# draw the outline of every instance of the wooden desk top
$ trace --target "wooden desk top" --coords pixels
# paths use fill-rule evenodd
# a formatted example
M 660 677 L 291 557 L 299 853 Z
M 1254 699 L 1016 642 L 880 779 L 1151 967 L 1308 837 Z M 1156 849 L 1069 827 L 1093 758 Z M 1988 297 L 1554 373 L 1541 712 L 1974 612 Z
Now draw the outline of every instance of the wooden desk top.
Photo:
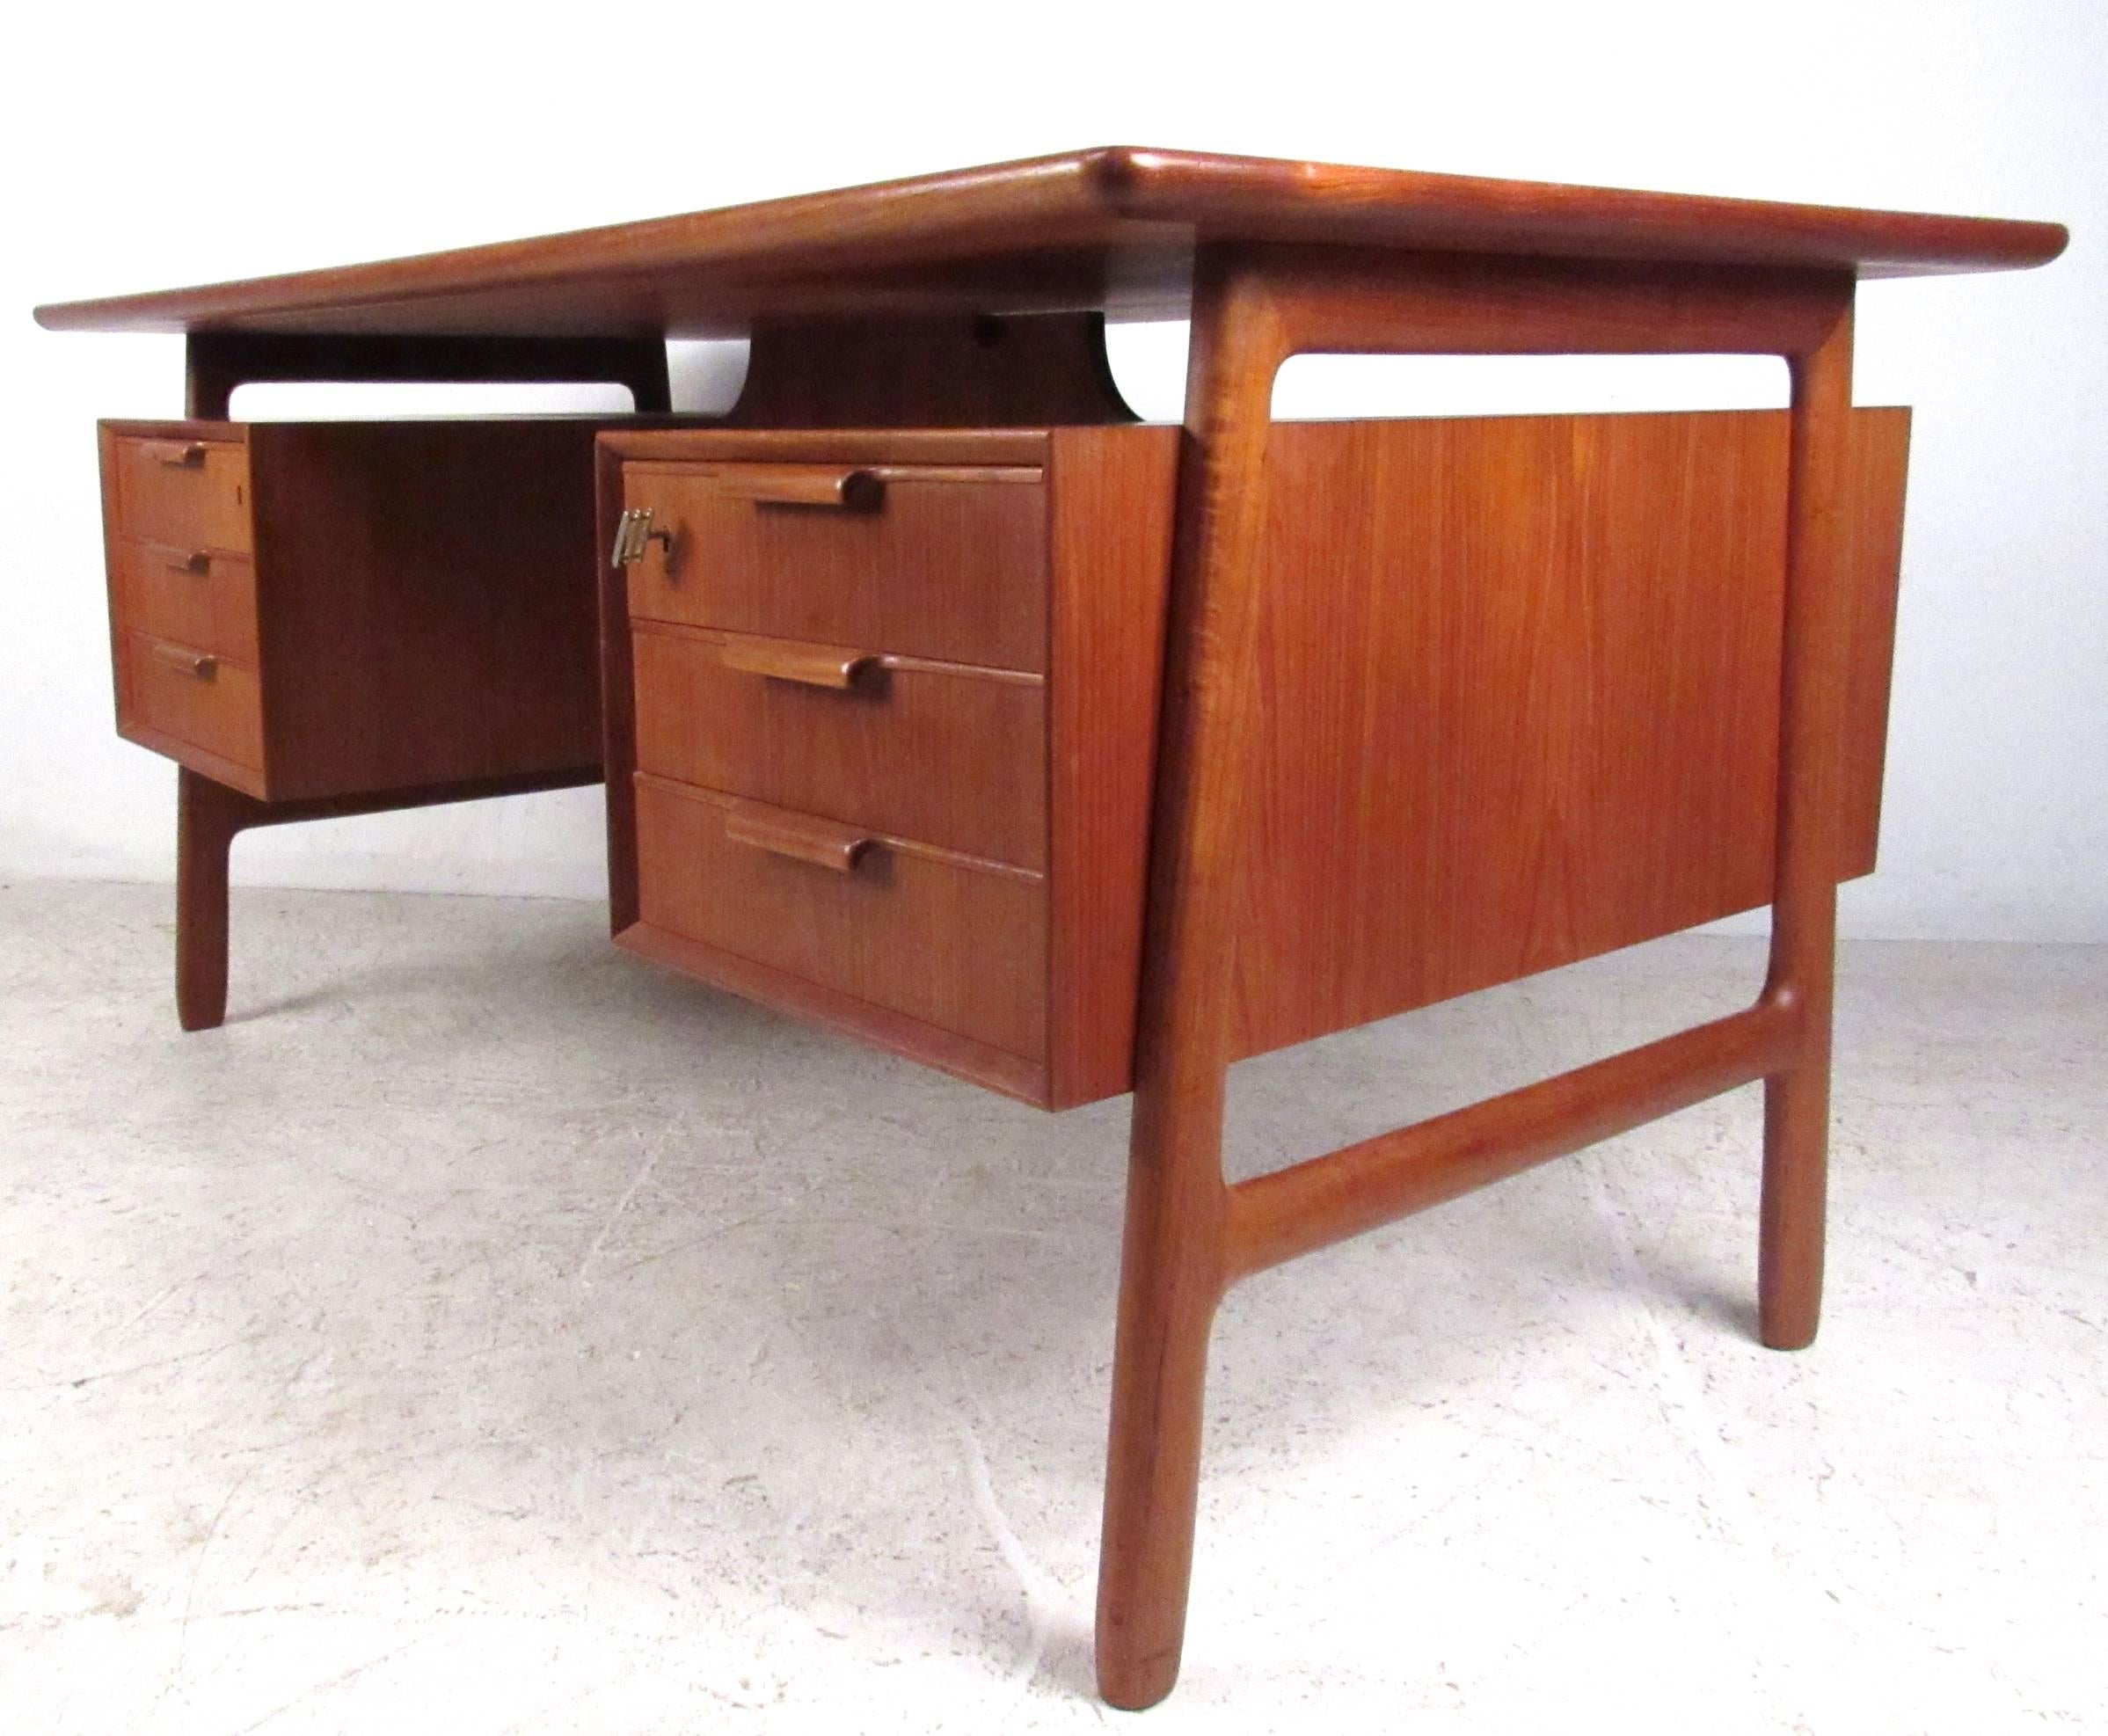
M 1202 240 L 1267 240 L 1499 254 L 1835 269 L 1869 277 L 2019 268 L 2054 259 L 2068 240 L 2062 226 L 1604 189 L 1131 148 L 1107 148 L 377 263 L 38 308 L 37 320 L 52 330 L 237 331 L 295 333 L 733 336 L 745 332 L 757 310 L 777 317 L 1102 310 L 1122 317 L 1184 316 L 1194 244 Z

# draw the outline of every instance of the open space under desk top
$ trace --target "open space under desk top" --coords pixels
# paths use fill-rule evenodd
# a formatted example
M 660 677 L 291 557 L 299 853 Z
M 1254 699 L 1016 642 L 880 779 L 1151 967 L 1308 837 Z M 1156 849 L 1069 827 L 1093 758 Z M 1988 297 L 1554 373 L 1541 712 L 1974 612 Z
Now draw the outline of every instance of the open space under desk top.
M 1128 318 L 1185 315 L 1195 246 L 1205 241 L 1269 241 L 1573 259 L 1832 269 L 1867 277 L 2017 268 L 2053 259 L 2068 239 L 2061 226 L 1583 187 L 1132 148 L 1108 148 L 376 263 L 40 307 L 36 317 L 49 329 L 406 335 L 736 337 L 755 317 L 1099 310 Z

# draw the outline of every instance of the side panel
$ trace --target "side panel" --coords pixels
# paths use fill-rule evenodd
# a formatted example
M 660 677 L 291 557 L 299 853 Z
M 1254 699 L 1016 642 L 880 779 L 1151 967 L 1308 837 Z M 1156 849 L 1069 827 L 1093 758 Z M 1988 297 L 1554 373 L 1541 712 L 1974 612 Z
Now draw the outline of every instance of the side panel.
M 1783 412 L 1280 425 L 1269 445 L 1268 584 L 1259 641 L 1259 729 L 1238 956 L 1241 1053 L 1257 1054 L 1763 905 L 1769 898 L 1779 702 L 1787 422 Z M 1872 867 L 1893 624 L 1907 412 L 1856 412 L 1854 441 L 1856 620 L 1842 879 Z
M 255 501 L 261 656 L 272 796 L 279 800 L 593 768 L 600 760 L 591 422 L 498 421 L 438 423 L 257 424 L 250 432 Z
M 1050 1090 L 1054 1107 L 1062 1107 L 1124 1092 L 1130 1081 L 1148 857 L 1147 847 L 1180 432 L 1160 427 L 1061 428 L 1053 433 L 1051 545 L 1050 810 L 1052 817 Z

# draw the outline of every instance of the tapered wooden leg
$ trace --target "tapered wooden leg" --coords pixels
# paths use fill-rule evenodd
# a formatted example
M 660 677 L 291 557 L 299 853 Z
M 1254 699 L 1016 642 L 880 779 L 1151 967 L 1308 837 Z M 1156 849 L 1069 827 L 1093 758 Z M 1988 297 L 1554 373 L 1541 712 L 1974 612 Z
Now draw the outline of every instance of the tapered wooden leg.
M 1300 249 L 1205 247 L 1196 260 L 1193 332 L 1135 1057 L 1135 1092 L 1099 1593 L 1098 1678 L 1107 1701 L 1137 1710 L 1163 1698 L 1178 1677 L 1192 1565 L 1208 1329 L 1225 1287 L 1238 1277 L 1757 1076 L 1768 1083 L 1761 1284 L 1764 1341 L 1783 1348 L 1810 1341 L 1820 1290 L 1842 725 L 1850 646 L 1843 500 L 1849 422 L 1852 280 L 1842 274 L 1795 273 L 1752 286 L 1702 276 L 1671 283 L 1607 267 L 1390 260 L 1351 267 Z M 1771 962 L 1761 1003 L 1740 1015 L 1230 1190 L 1220 1166 L 1225 1080 L 1233 1046 L 1238 873 L 1250 844 L 1239 823 L 1251 746 L 1266 451 L 1273 377 L 1289 354 L 1375 348 L 1410 353 L 1743 352 L 1786 355 L 1793 377 Z
M 240 828 L 244 799 L 187 768 L 179 768 L 175 974 L 179 1017 L 182 1030 L 192 1032 L 219 1026 L 224 1020 L 228 976 L 228 868 L 230 842 Z
M 1819 1326 L 1825 1251 L 1829 1083 L 1827 1054 L 1820 1067 L 1805 1058 L 1791 1074 L 1767 1081 L 1764 1102 L 1764 1147 L 1760 1251 L 1760 1336 L 1766 1346 L 1784 1350 L 1803 1348 L 1813 1341 Z
M 1113 1375 L 1098 1598 L 1097 1653 L 1100 1692 L 1114 1706 L 1137 1710 L 1154 1704 L 1171 1692 L 1179 1669 L 1193 1548 L 1208 1337 L 1222 1287 L 1219 1128 L 1160 1120 L 1156 1112 L 1141 1110 L 1131 1162 Z
M 1272 301 L 1256 277 L 1208 258 L 1197 269 L 1178 538 L 1171 584 L 1149 903 L 1137 1033 L 1136 1080 L 1101 1557 L 1097 1644 L 1099 1690 L 1112 1705 L 1140 1710 L 1163 1698 L 1179 1669 L 1193 1554 L 1208 1331 L 1225 1283 L 1226 1193 L 1220 1161 L 1225 1080 L 1230 1053 L 1238 814 L 1248 755 L 1266 440 L 1282 338 Z
M 1774 930 L 1767 996 L 1791 1008 L 1798 1028 L 1791 1062 L 1767 1080 L 1760 1246 L 1760 1333 L 1764 1345 L 1779 1349 L 1802 1348 L 1814 1339 L 1820 1317 L 1824 1257 L 1842 709 L 1849 669 L 1850 588 L 1843 573 L 1843 489 L 1850 403 L 1851 318 L 1848 291 L 1834 328 L 1818 346 L 1792 360 L 1793 394 Z
M 600 768 L 594 765 L 409 787 L 267 802 L 257 799 L 179 766 L 178 792 L 176 981 L 179 1022 L 186 1032 L 215 1027 L 223 1023 L 228 977 L 228 862 L 232 839 L 246 829 L 566 788 L 601 782 Z

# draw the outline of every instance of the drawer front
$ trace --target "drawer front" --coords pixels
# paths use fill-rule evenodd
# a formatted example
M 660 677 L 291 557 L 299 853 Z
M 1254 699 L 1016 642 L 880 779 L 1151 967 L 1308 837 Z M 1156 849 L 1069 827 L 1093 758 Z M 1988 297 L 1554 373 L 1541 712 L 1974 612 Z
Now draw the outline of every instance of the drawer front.
M 1039 680 L 792 642 L 704 633 L 639 623 L 633 639 L 638 766 L 643 771 L 1032 870 L 1046 865 L 1046 690 Z
M 263 758 L 260 697 L 256 677 L 252 672 L 203 651 L 134 632 L 123 636 L 126 684 L 133 722 L 261 773 Z
M 1046 906 L 1044 879 L 880 841 L 860 844 L 854 830 L 759 804 L 718 798 L 640 775 L 636 781 L 640 914 L 644 922 L 1031 1061 L 1043 1060 L 1046 1047 Z
M 122 534 L 188 550 L 201 548 L 241 553 L 252 551 L 246 447 L 235 441 L 117 436 L 114 443 L 116 500 L 106 503 L 114 529 Z
M 785 464 L 633 463 L 624 467 L 624 507 L 652 511 L 653 530 L 671 533 L 672 544 L 653 536 L 630 568 L 629 604 L 632 616 L 1030 672 L 1044 671 L 1047 637 L 1046 500 L 1041 471 L 1032 469 L 876 466 L 860 469 Z
M 254 670 L 258 663 L 257 610 L 253 568 L 250 558 L 203 548 L 185 548 L 117 537 L 110 543 L 120 619 L 113 624 L 114 631 L 137 631 L 147 636 L 211 653 Z

